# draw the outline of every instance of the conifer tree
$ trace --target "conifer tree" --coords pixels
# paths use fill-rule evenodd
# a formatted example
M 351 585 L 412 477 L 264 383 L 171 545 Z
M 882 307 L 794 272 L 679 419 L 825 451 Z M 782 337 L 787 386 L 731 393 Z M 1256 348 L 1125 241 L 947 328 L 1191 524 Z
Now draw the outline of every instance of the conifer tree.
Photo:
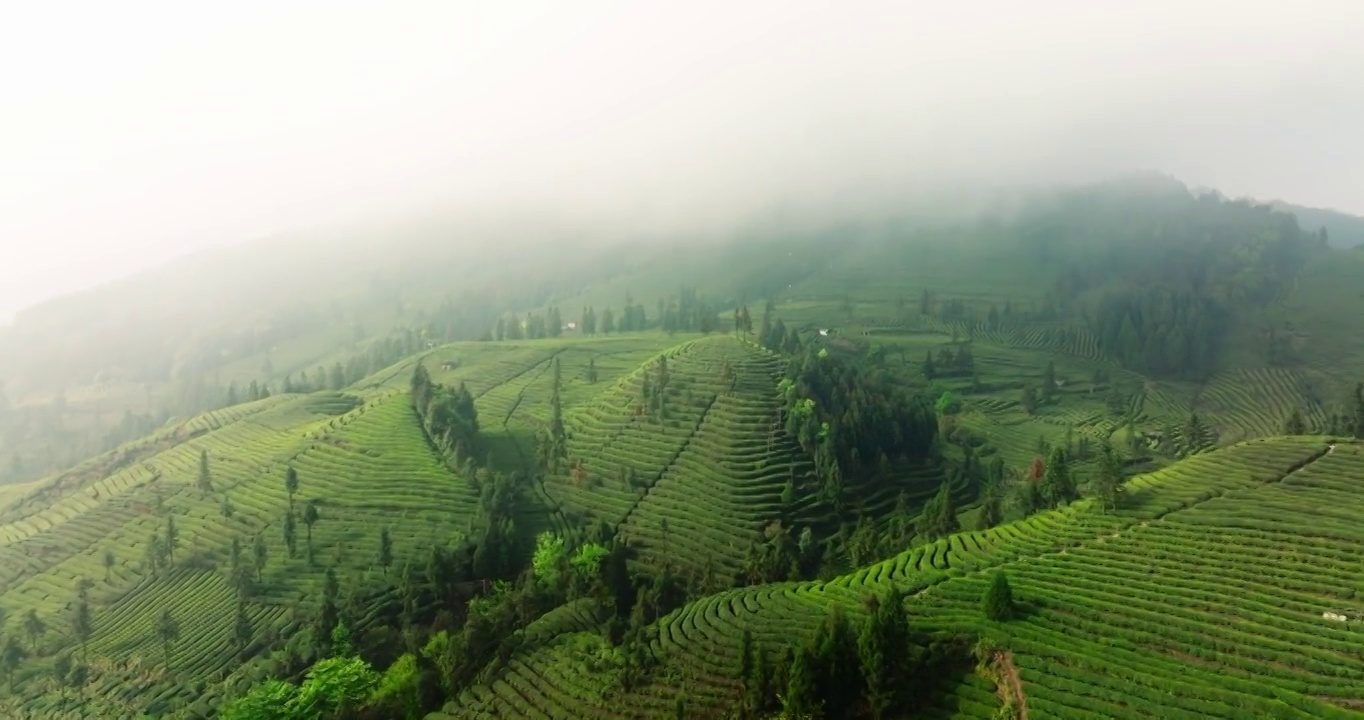
M 196 484 L 201 493 L 201 496 L 206 497 L 211 493 L 213 488 L 211 479 L 208 454 L 207 450 L 201 450 L 197 480 Z
M 393 552 L 392 541 L 388 527 L 382 527 L 380 535 L 380 540 L 378 556 L 378 561 L 385 575 L 386 575 L 393 562 Z
M 1354 412 L 1353 435 L 1355 439 L 1364 439 L 1364 381 L 1356 385 L 1354 392 L 1354 398 L 1355 410 Z
M 252 638 L 253 628 L 250 618 L 246 611 L 246 605 L 244 600 L 238 599 L 234 623 L 234 636 L 239 652 L 244 651 Z
M 1123 491 L 1122 480 L 1122 467 L 1121 460 L 1112 446 L 1105 442 L 1100 451 L 1099 466 L 1098 473 L 1094 481 L 1095 496 L 1103 510 L 1117 509 Z
M 289 557 L 295 556 L 296 542 L 296 522 L 293 510 L 290 508 L 286 510 L 283 528 L 283 538 Z
M 1295 407 L 1284 422 L 1284 432 L 1288 435 L 1301 435 L 1306 434 L 1306 427 L 1304 419 L 1299 409 Z
M 257 534 L 254 539 L 253 546 L 253 559 L 255 568 L 257 572 L 257 582 L 263 582 L 263 570 L 266 565 L 268 557 L 268 551 L 263 535 Z
M 285 486 L 291 509 L 294 501 L 294 496 L 297 492 L 299 488 L 299 477 L 296 469 L 291 465 L 286 469 Z
M 175 551 L 178 546 L 179 534 L 174 520 L 174 516 L 167 516 L 164 546 L 166 555 L 172 565 L 174 562 L 174 555 Z
M 35 609 L 30 608 L 24 619 L 24 630 L 30 640 L 32 649 L 36 652 L 39 639 L 47 630 L 47 625 L 40 617 Z
M 1003 622 L 1012 619 L 1016 610 L 1012 592 L 1008 579 L 1003 571 L 996 571 L 993 575 L 990 586 L 982 599 L 982 611 L 986 619 L 997 622 Z
M 1079 498 L 1064 447 L 1058 446 L 1052 449 L 1042 480 L 1040 489 L 1044 500 L 1050 508 L 1067 504 Z
M 163 608 L 157 622 L 156 629 L 156 635 L 163 647 L 165 667 L 170 668 L 170 655 L 172 646 L 179 638 L 179 625 L 175 620 L 169 608 Z

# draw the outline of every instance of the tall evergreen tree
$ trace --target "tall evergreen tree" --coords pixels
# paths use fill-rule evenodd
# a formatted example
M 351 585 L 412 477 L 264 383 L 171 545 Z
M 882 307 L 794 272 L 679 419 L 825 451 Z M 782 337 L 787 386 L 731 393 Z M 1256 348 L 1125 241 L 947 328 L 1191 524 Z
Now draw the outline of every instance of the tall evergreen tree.
M 295 495 L 299 489 L 299 476 L 296 469 L 291 465 L 286 468 L 285 484 L 285 488 L 288 495 L 290 506 L 292 508 Z
M 314 524 L 321 518 L 316 500 L 309 500 L 305 506 L 303 521 L 305 525 L 307 534 L 306 539 L 309 551 L 310 559 L 312 555 L 312 532 Z
M 382 527 L 380 535 L 378 557 L 378 561 L 385 575 L 386 575 L 393 562 L 393 550 L 391 537 L 388 527 Z
M 36 609 L 30 608 L 24 619 L 24 630 L 30 641 L 32 649 L 36 652 L 39 641 L 42 635 L 46 633 L 47 629 L 47 625 L 37 613 Z
M 169 608 L 163 608 L 157 622 L 156 629 L 156 636 L 163 648 L 165 667 L 170 668 L 170 657 L 172 645 L 179 639 L 179 626 Z
M 289 557 L 294 557 L 296 548 L 296 524 L 295 515 L 292 508 L 286 509 L 283 527 L 283 538 Z
M 266 565 L 268 557 L 268 552 L 265 540 L 263 535 L 257 534 L 254 539 L 253 544 L 253 560 L 257 575 L 257 582 L 263 582 L 263 570 Z
M 1301 435 L 1306 434 L 1306 425 L 1302 414 L 1298 408 L 1294 408 L 1286 419 L 1284 425 L 1284 433 L 1288 435 Z
M 1035 388 L 1031 385 L 1026 385 L 1023 389 L 1020 402 L 1025 412 L 1030 415 L 1036 411 L 1038 404 L 1037 394 Z
M 548 336 L 557 338 L 561 336 L 563 323 L 559 308 L 556 306 L 550 306 L 548 313 L 548 317 L 546 323 Z
M 603 335 L 608 335 L 616 331 L 614 316 L 613 311 L 609 308 L 604 310 L 601 321 L 601 331 Z
M 999 622 L 1007 621 L 1013 618 L 1016 612 L 1015 603 L 1009 581 L 1004 571 L 995 571 L 992 577 L 990 586 L 982 599 L 982 612 L 988 620 Z
M 238 599 L 234 623 L 234 638 L 239 652 L 244 651 L 249 644 L 253 634 L 253 626 L 250 618 L 246 610 L 246 605 L 244 600 Z
M 1100 451 L 1099 466 L 1098 473 L 1094 481 L 1095 496 L 1104 511 L 1117 509 L 1123 491 L 1122 478 L 1122 466 L 1121 461 L 1113 447 L 1105 441 Z
M 201 496 L 206 497 L 212 492 L 213 488 L 210 471 L 208 454 L 207 450 L 201 450 L 199 465 L 198 475 L 196 484 L 201 493 Z
M 164 546 L 166 554 L 171 564 L 174 564 L 174 554 L 177 547 L 178 547 L 179 535 L 173 515 L 168 515 L 166 519 L 166 524 Z
M 873 609 L 864 625 L 858 641 L 858 652 L 861 663 L 862 676 L 866 685 L 866 698 L 874 718 L 880 720 L 899 707 L 906 699 L 906 689 L 911 682 L 910 649 L 910 637 L 907 617 L 904 606 L 905 596 L 893 582 L 884 595 L 872 603 Z
M 1053 448 L 1047 463 L 1040 487 L 1043 499 L 1049 507 L 1056 507 L 1070 503 L 1079 498 L 1075 483 L 1070 471 L 1068 459 L 1064 447 L 1057 446 Z
M 8 637 L 0 649 L 0 668 L 4 673 L 12 692 L 14 686 L 14 677 L 15 673 L 26 654 L 16 638 Z
M 1364 439 L 1364 381 L 1356 384 L 1354 392 L 1354 398 L 1355 410 L 1354 412 L 1353 435 L 1355 439 Z
M 93 623 L 88 598 L 81 596 L 78 601 L 73 617 L 72 631 L 81 646 L 83 657 L 88 661 L 88 642 L 93 633 Z

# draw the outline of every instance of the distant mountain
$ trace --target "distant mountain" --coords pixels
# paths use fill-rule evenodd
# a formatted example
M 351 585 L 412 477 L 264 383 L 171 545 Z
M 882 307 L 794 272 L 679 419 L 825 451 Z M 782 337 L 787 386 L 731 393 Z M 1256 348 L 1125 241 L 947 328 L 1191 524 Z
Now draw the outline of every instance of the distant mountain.
M 1297 217 L 1299 224 L 1304 230 L 1315 231 L 1321 228 L 1326 228 L 1329 245 L 1342 248 L 1351 248 L 1364 245 L 1364 217 L 1349 214 L 1329 209 L 1303 207 L 1279 201 L 1272 201 L 1268 203 L 1276 210 L 1293 213 Z

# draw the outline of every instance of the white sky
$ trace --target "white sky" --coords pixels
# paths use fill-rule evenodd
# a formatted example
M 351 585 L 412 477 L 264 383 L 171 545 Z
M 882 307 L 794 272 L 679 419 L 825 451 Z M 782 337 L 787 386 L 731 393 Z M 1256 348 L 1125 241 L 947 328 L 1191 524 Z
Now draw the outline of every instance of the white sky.
M 41 298 L 91 285 L 214 243 L 421 205 L 531 199 L 601 216 L 675 223 L 725 220 L 780 196 L 833 205 L 874 187 L 886 194 L 938 179 L 1011 181 L 1155 168 L 1226 192 L 1364 212 L 1364 0 L 1234 1 L 983 0 L 594 2 L 269 0 L 77 2 L 46 0 L 0 4 L 0 317 Z

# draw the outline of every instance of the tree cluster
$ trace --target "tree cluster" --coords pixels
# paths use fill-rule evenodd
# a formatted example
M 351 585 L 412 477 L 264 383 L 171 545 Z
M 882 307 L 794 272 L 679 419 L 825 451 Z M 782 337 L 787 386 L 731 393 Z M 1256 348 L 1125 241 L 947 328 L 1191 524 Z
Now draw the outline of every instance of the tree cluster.
M 477 411 L 471 394 L 462 382 L 458 388 L 453 388 L 433 382 L 424 365 L 418 364 L 411 381 L 412 402 L 428 437 L 436 447 L 446 453 L 452 454 L 457 464 L 475 456 L 480 446 Z
M 815 460 L 816 469 L 826 501 L 841 502 L 845 482 L 858 478 L 877 468 L 878 459 L 885 456 L 911 462 L 921 462 L 933 456 L 938 427 L 933 406 L 922 394 L 912 392 L 890 378 L 832 354 L 811 348 L 790 361 L 786 375 L 779 385 L 786 429 Z

